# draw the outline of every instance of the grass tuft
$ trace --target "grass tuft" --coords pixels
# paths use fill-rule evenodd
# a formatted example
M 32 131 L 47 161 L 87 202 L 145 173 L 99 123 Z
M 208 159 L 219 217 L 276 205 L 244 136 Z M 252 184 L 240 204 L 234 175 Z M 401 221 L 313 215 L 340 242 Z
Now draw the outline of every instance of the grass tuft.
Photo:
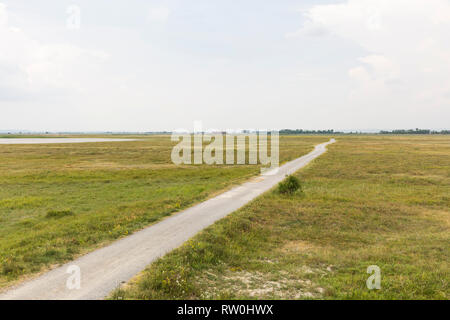
M 74 214 L 71 210 L 65 209 L 67 210 L 52 210 L 47 212 L 46 217 L 47 218 L 60 218 L 68 216 L 73 216 Z

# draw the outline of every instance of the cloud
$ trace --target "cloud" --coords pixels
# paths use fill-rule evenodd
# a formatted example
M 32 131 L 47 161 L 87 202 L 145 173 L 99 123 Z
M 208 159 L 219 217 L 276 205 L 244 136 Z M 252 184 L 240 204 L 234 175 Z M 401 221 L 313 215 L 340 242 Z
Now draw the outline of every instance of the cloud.
M 287 39 L 288 38 L 293 38 L 301 36 L 313 36 L 317 37 L 324 36 L 329 34 L 329 31 L 327 27 L 319 23 L 309 20 L 307 21 L 306 21 L 301 29 L 294 32 L 289 32 L 285 35 Z
M 148 13 L 148 20 L 156 22 L 163 22 L 167 21 L 170 15 L 170 9 L 167 7 L 150 7 Z
M 42 43 L 34 39 L 20 29 L 9 24 L 7 7 L 0 3 L 0 45 L 0 100 L 25 99 L 34 95 L 44 95 L 49 92 L 53 94 L 58 91 L 81 91 L 85 80 L 89 79 L 89 66 L 108 59 L 108 55 L 102 52 L 84 49 L 68 43 Z
M 377 99 L 383 93 L 385 99 L 405 104 L 409 102 L 418 103 L 427 97 L 427 107 L 441 107 L 448 102 L 445 97 L 450 88 L 450 41 L 450 0 L 348 0 L 338 4 L 316 5 L 303 13 L 305 22 L 301 29 L 288 35 L 293 36 L 306 36 L 329 35 L 351 41 L 359 45 L 367 54 L 355 60 L 355 64 L 348 72 L 348 76 L 355 82 L 351 97 L 359 96 L 363 100 Z M 394 84 L 400 85 L 396 90 L 388 88 Z
M 7 24 L 8 18 L 6 10 L 6 5 L 2 3 L 0 3 L 0 25 L 4 25 Z
M 399 76 L 399 71 L 397 65 L 387 57 L 382 55 L 373 54 L 357 59 L 365 65 L 356 68 L 361 68 L 374 79 L 379 79 L 386 83 L 392 83 L 397 81 Z

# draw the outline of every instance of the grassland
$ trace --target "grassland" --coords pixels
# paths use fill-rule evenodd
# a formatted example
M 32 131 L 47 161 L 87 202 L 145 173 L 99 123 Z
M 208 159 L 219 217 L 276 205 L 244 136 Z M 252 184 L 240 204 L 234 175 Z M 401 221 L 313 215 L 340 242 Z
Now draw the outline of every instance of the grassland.
M 280 195 L 275 189 L 210 227 L 176 250 L 157 261 L 132 281 L 112 294 L 113 299 L 379 299 L 450 299 L 450 140 L 448 136 L 338 136 L 338 143 L 329 147 L 329 152 L 295 175 L 302 181 L 303 192 L 290 196 Z M 381 268 L 381 290 L 367 290 L 367 268 L 372 264 Z
M 139 139 L 138 141 L 71 144 L 25 145 L 0 145 L 0 287 L 4 287 L 31 274 L 39 272 L 58 264 L 71 260 L 80 255 L 140 229 L 259 173 L 259 167 L 246 165 L 224 166 L 191 165 L 177 166 L 171 162 L 170 154 L 173 146 L 169 136 L 124 136 Z M 327 137 L 282 137 L 280 143 L 280 160 L 285 161 L 298 157 L 312 150 L 313 145 L 326 141 Z

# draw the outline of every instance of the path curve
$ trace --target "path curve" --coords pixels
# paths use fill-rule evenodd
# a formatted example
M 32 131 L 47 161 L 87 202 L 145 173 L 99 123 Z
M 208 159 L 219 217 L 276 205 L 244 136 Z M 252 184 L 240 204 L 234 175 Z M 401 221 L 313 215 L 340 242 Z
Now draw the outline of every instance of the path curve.
M 101 299 L 105 297 L 122 283 L 129 280 L 158 258 L 181 245 L 200 231 L 229 214 L 235 211 L 255 198 L 270 189 L 285 178 L 285 176 L 293 173 L 324 153 L 327 145 L 336 142 L 332 138 L 329 142 L 317 145 L 313 151 L 306 155 L 287 163 L 280 167 L 276 173 L 266 173 L 220 195 L 194 206 L 140 231 L 100 249 L 94 251 L 7 291 L 0 295 L 0 300 L 10 299 L 27 300 L 63 300 L 80 299 L 86 300 Z M 68 289 L 66 284 L 71 274 L 66 272 L 70 266 L 78 266 L 81 271 L 81 284 L 80 289 Z

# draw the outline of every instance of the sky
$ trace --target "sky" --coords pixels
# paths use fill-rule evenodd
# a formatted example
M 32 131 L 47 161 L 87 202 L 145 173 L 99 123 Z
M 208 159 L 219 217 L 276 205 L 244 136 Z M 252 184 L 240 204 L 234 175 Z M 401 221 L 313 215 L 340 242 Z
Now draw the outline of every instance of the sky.
M 193 127 L 194 121 L 201 121 L 205 129 L 277 129 L 288 128 L 354 130 L 413 128 L 448 129 L 450 116 L 450 0 L 278 0 L 193 0 L 189 1 L 99 0 L 58 1 L 0 0 L 0 130 L 59 131 L 159 131 Z

